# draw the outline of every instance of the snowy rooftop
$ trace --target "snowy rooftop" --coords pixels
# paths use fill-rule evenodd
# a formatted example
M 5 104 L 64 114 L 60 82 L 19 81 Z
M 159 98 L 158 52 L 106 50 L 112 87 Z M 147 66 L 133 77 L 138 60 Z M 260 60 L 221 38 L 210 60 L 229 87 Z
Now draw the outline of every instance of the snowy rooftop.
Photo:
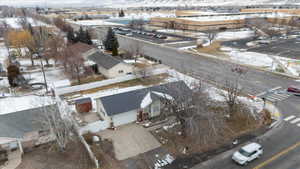
M 217 15 L 213 16 L 204 16 L 194 17 L 182 18 L 186 20 L 197 21 L 216 21 L 233 20 L 241 20 L 249 18 L 263 17 L 274 18 L 281 17 L 285 17 L 292 16 L 291 14 L 283 13 L 259 13 L 255 14 L 244 14 L 238 15 L 220 16 Z
M 43 105 L 48 105 L 52 103 L 52 101 L 50 97 L 43 97 L 32 95 L 28 95 L 30 96 L 14 97 L 0 98 L 0 114 L 6 114 L 24 110 L 40 107 L 45 106 Z

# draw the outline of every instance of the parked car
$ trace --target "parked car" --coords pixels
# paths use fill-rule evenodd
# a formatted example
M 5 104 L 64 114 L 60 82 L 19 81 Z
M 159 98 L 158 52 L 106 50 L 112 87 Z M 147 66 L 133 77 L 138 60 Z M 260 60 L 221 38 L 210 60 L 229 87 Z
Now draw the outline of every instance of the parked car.
M 232 160 L 241 165 L 247 165 L 247 164 L 255 159 L 259 158 L 263 153 L 263 149 L 261 145 L 253 142 L 253 143 L 248 144 L 242 147 L 237 151 L 233 154 L 232 159 Z
M 300 95 L 300 87 L 298 86 L 290 86 L 289 88 L 288 86 L 287 92 L 290 92 L 297 95 Z

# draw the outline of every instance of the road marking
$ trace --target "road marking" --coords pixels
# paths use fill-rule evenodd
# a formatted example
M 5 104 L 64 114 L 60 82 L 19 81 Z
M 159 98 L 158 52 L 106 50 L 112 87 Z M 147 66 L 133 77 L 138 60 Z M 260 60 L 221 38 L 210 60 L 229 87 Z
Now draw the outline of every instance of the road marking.
M 289 122 L 293 124 L 299 122 L 300 120 L 300 118 L 297 118 Z
M 290 116 L 285 118 L 285 119 L 283 120 L 288 121 L 296 117 L 297 116 L 292 115 Z
M 289 147 L 273 156 L 269 159 L 258 165 L 254 168 L 252 169 L 260 169 L 265 166 L 272 162 L 273 161 L 274 161 L 280 157 L 286 154 L 291 151 L 300 146 L 300 142 L 297 142 L 297 143 Z

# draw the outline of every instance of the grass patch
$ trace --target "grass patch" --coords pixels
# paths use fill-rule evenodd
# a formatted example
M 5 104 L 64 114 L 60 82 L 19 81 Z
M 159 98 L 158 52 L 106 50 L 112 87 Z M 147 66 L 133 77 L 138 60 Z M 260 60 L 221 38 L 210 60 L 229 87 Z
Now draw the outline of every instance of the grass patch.
M 221 46 L 221 42 L 219 41 L 213 41 L 211 45 L 203 47 L 198 47 L 196 50 L 201 53 L 206 53 L 210 54 L 217 55 L 225 57 L 226 55 L 228 58 L 228 54 L 227 56 L 223 51 L 220 50 Z

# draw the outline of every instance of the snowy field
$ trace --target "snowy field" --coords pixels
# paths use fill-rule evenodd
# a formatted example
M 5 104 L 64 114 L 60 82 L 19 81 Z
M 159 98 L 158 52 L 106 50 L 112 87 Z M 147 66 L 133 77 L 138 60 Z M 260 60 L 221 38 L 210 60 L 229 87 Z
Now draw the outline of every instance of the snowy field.
M 0 22 L 4 22 L 8 24 L 11 28 L 18 29 L 22 28 L 22 27 L 20 23 L 21 19 L 19 18 L 0 18 Z M 42 22 L 34 20 L 31 18 L 27 18 L 27 20 L 33 27 L 36 26 L 50 26 Z

